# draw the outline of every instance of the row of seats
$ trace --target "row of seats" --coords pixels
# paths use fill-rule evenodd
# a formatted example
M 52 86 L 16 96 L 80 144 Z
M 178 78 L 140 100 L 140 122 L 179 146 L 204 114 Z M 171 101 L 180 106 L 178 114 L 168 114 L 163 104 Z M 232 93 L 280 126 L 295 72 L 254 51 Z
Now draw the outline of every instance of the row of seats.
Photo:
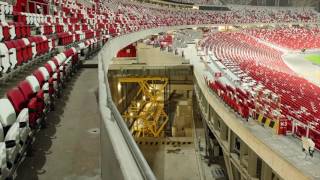
M 296 27 L 280 27 L 282 28 L 268 29 L 260 29 L 248 30 L 247 33 L 255 37 L 280 46 L 290 49 L 298 50 L 305 49 L 309 49 L 320 48 L 320 29 L 317 27 L 312 28 Z
M 226 90 L 226 85 L 219 85 L 224 83 L 211 79 L 207 84 L 215 91 L 221 91 L 225 94 L 231 93 L 230 97 L 235 97 L 231 103 L 227 102 L 227 104 L 234 104 L 238 100 L 250 102 L 244 105 L 244 107 L 250 107 L 249 103 L 255 100 L 254 109 L 261 109 L 260 113 L 271 119 L 280 117 L 281 121 L 285 121 L 287 125 L 286 131 L 292 131 L 299 136 L 306 136 L 306 128 L 309 124 L 311 128 L 309 137 L 313 139 L 317 147 L 320 148 L 320 134 L 315 133 L 320 131 L 320 119 L 318 118 L 320 114 L 320 99 L 318 95 L 320 91 L 319 87 L 300 77 L 291 70 L 282 60 L 280 52 L 260 43 L 244 33 L 238 32 L 231 33 L 213 33 L 201 42 L 201 46 L 206 49 L 213 52 L 214 55 L 224 67 L 233 73 L 239 79 L 239 88 L 245 90 L 246 99 L 241 98 L 239 99 L 234 91 L 235 87 L 231 90 Z M 293 129 L 292 120 L 297 120 L 302 124 Z M 260 91 L 264 93 L 260 101 L 257 101 L 257 97 Z M 225 101 L 229 101 L 226 97 L 222 97 Z
M 16 40 L 5 41 L 4 43 L 0 43 L 0 62 L 1 68 L 0 73 L 3 74 L 7 73 L 14 69 L 18 66 L 20 66 L 25 63 L 27 63 L 36 57 L 38 57 L 46 54 L 50 52 L 55 49 L 56 45 L 55 43 L 55 39 L 49 39 L 45 36 L 32 36 L 28 38 L 24 38 Z
M 46 126 L 46 114 L 54 109 L 54 99 L 58 97 L 62 92 L 62 87 L 75 71 L 79 65 L 78 53 L 75 48 L 71 48 L 55 56 L 43 66 L 37 69 L 23 80 L 15 87 L 9 90 L 6 94 L 6 98 L 0 99 L 0 150 L 1 154 L 0 157 L 1 179 L 4 179 L 12 174 L 15 166 L 20 160 L 26 150 L 31 144 L 35 134 L 39 129 Z
M 223 5 L 221 1 L 219 0 L 169 0 L 169 1 L 178 3 L 189 4 L 205 5 L 212 5 L 221 6 Z

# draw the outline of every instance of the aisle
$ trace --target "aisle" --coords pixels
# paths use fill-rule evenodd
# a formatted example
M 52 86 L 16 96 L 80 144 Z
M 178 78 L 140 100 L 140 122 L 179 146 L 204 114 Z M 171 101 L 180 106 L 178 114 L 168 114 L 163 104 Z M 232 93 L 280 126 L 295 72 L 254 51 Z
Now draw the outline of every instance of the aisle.
M 74 179 L 79 180 L 83 179 L 90 180 L 96 180 L 100 179 L 100 138 L 99 129 L 100 117 L 98 109 L 96 94 L 98 86 L 97 73 L 97 68 L 93 69 L 81 69 L 72 80 L 64 91 L 64 95 L 57 103 L 55 111 L 50 113 L 48 117 L 48 127 L 37 134 L 36 141 L 33 146 L 34 151 L 32 156 L 26 158 L 17 171 L 17 180 L 72 180 Z

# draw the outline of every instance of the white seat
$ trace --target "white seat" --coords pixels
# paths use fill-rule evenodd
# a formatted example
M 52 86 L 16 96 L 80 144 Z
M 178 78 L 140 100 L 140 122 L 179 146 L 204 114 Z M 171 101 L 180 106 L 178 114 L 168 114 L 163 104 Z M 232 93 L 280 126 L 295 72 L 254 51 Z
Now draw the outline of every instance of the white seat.
M 48 41 L 49 51 L 52 51 L 54 46 L 53 43 L 52 39 L 49 38 Z
M 62 65 L 63 63 L 66 59 L 66 57 L 64 53 L 60 53 L 56 56 L 60 67 L 61 63 Z
M 51 61 L 48 61 L 48 63 L 52 69 L 54 73 L 53 73 L 52 77 L 55 79 L 59 78 L 58 77 L 58 73 L 56 72 L 57 68 L 53 61 L 49 60 Z M 54 89 L 57 90 L 58 88 L 58 82 L 56 81 L 54 81 Z
M 15 66 L 16 67 L 17 62 L 16 49 L 17 48 L 10 48 L 9 50 L 8 48 L 9 58 L 11 68 L 12 70 Z
M 11 38 L 11 39 L 15 39 L 16 35 L 15 29 L 14 25 L 9 25 L 10 28 L 9 31 Z
M 21 150 L 20 140 L 19 123 L 20 122 L 15 122 L 10 128 L 7 133 L 5 137 L 4 141 L 6 144 L 7 161 L 9 165 L 8 168 L 11 169 L 13 165 L 14 165 Z
M 0 28 L 0 41 L 2 41 L 4 37 L 3 34 L 3 29 L 1 25 Z M 1 15 L 0 23 L 2 20 L 2 16 L 4 15 Z
M 20 139 L 23 145 L 25 145 L 25 144 L 27 140 L 30 135 L 31 131 L 29 124 L 29 113 L 28 108 L 24 108 L 19 114 L 16 121 L 19 122 L 20 134 Z
M 28 46 L 30 45 L 30 41 L 26 38 L 22 38 L 22 40 L 23 40 L 25 45 Z
M 48 92 L 49 90 L 49 83 L 47 82 L 45 82 L 43 86 L 42 85 L 42 89 L 45 93 L 44 94 L 44 100 L 46 104 L 49 104 L 50 102 L 50 97 Z M 46 81 L 48 81 L 50 77 L 50 75 L 46 68 L 44 67 L 40 67 L 39 70 L 42 74 L 45 80 Z
M 0 122 L 2 126 L 3 127 L 7 127 L 13 124 L 16 120 L 16 114 L 14 108 L 11 103 L 8 99 L 0 99 Z M 1 135 L 3 132 L 1 134 L 2 129 L 0 127 L 0 142 L 3 137 L 1 137 Z
M 50 75 L 49 73 L 45 67 L 41 67 L 37 69 L 42 73 L 42 74 L 47 82 L 48 79 L 49 81 Z
M 37 55 L 36 44 L 37 43 L 33 42 L 31 43 L 32 51 L 32 56 L 33 58 Z
M 9 52 L 5 44 L 4 43 L 0 43 L 0 54 L 1 68 L 1 72 L 5 73 L 8 72 L 11 66 L 9 56 Z
M 36 77 L 32 75 L 28 76 L 27 75 L 26 79 L 29 83 L 31 86 L 34 93 L 38 92 L 40 89 L 40 85 Z
M 6 147 L 5 142 L 0 142 L 0 170 L 1 172 L 0 179 L 6 179 L 4 178 L 8 177 L 9 173 L 9 171 L 7 167 L 7 162 Z
M 48 60 L 48 63 L 51 67 L 53 71 L 54 72 L 55 72 L 57 68 L 54 62 L 50 60 L 49 62 Z

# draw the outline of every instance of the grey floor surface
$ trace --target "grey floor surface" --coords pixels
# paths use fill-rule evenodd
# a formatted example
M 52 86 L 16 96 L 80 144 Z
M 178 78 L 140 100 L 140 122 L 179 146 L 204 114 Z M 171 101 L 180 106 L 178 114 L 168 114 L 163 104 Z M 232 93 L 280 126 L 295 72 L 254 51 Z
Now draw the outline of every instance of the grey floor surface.
M 48 114 L 48 127 L 40 131 L 37 135 L 36 140 L 33 145 L 33 153 L 31 157 L 27 157 L 20 166 L 17 172 L 17 180 L 96 180 L 100 179 L 100 141 L 99 126 L 100 118 L 97 101 L 96 94 L 98 86 L 97 73 L 97 69 L 81 69 L 69 83 L 67 87 L 63 92 L 63 96 L 57 102 L 55 111 Z

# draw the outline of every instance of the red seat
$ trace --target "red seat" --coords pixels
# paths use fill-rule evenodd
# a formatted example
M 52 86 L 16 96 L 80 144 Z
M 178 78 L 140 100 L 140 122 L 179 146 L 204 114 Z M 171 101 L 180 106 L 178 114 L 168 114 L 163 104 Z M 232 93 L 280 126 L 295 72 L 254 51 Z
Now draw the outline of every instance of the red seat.
M 22 109 L 26 107 L 26 100 L 24 96 L 21 91 L 17 88 L 14 88 L 12 89 L 7 92 L 7 96 L 10 101 L 12 104 L 14 108 L 16 113 L 19 114 L 19 113 Z
M 25 62 L 24 55 L 23 57 L 24 44 L 19 43 L 19 41 L 17 40 L 16 40 L 12 41 L 12 42 L 16 50 L 16 56 L 18 63 L 18 65 L 23 64 L 21 63 Z
M 17 40 L 18 39 L 22 38 L 22 28 L 23 28 L 20 23 L 9 22 L 8 24 L 14 26 L 16 35 Z
M 11 49 L 16 49 L 15 45 L 13 40 L 11 41 L 5 41 L 5 45 L 6 45 L 9 51 L 9 55 L 10 63 L 13 65 L 12 63 L 17 63 L 15 64 L 20 65 L 24 62 L 23 61 L 20 57 L 20 59 L 17 58 L 17 54 L 19 53 L 21 53 L 16 50 L 15 54 L 14 51 Z
M 51 66 L 49 66 L 51 65 L 47 63 L 43 66 L 46 68 L 50 75 L 51 77 L 53 74 L 53 70 Z
M 41 88 L 45 82 L 45 78 L 41 72 L 42 71 L 36 70 L 33 72 L 33 74 L 36 78 L 38 81 L 40 85 Z
M 25 99 L 27 100 L 31 100 L 31 97 L 32 99 L 35 95 L 35 93 L 33 91 L 31 86 L 28 81 L 24 80 L 20 82 L 18 86 L 18 87 L 24 96 Z
M 27 38 L 23 38 L 21 39 L 24 44 L 25 48 L 24 53 L 23 51 L 23 55 L 25 58 L 26 56 L 28 60 L 31 60 L 32 58 L 32 47 L 30 42 Z
M 6 41 L 10 40 L 11 36 L 10 33 L 10 26 L 9 28 L 8 24 L 2 23 L 0 23 L 0 26 L 2 26 L 2 30 L 4 41 Z
M 31 128 L 35 128 L 37 125 L 37 121 L 42 117 L 44 108 L 45 106 L 43 102 L 43 101 L 39 100 L 42 98 L 40 97 L 35 97 L 31 99 L 28 104 L 29 114 L 29 124 Z

